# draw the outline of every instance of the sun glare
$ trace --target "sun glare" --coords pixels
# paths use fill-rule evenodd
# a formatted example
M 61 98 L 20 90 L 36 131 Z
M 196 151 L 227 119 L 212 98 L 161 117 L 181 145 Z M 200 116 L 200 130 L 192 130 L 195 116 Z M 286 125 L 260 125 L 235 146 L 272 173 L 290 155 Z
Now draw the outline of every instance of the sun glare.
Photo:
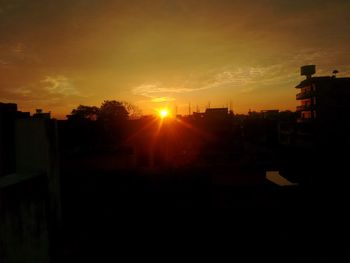
M 162 119 L 167 117 L 169 115 L 169 111 L 167 109 L 163 109 L 159 111 L 159 114 Z

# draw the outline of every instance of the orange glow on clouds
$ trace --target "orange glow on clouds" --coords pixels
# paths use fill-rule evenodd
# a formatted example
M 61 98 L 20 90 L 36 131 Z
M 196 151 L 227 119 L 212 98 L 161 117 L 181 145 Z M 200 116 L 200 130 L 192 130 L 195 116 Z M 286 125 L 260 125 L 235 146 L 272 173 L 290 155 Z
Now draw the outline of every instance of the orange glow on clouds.
M 269 109 L 294 110 L 297 105 L 294 87 L 303 79 L 298 71 L 301 65 L 316 64 L 318 76 L 330 75 L 335 68 L 340 71 L 340 76 L 349 76 L 350 72 L 348 45 L 350 41 L 349 13 L 350 1 L 338 0 L 324 2 L 321 6 L 305 0 L 285 1 L 253 1 L 201 0 L 171 1 L 110 1 L 58 1 L 37 5 L 31 1 L 11 0 L 11 4 L 0 4 L 0 24 L 5 26 L 0 26 L 0 102 L 17 102 L 19 110 L 32 112 L 37 108 L 52 112 L 52 116 L 62 119 L 79 105 L 99 106 L 104 100 L 117 100 L 130 102 L 141 109 L 143 115 L 155 114 L 159 116 L 157 109 L 165 108 L 176 109 L 176 114 L 188 115 L 189 103 L 203 112 L 210 102 L 211 107 L 227 107 L 231 105 L 234 113 L 246 113 L 251 109 L 257 111 Z

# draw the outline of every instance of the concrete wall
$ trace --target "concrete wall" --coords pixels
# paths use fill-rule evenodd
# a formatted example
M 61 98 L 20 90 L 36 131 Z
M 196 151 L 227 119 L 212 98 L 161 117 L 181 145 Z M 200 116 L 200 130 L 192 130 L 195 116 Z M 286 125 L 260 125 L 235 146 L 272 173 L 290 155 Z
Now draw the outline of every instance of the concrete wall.
M 14 147 L 13 148 L 14 140 L 14 125 L 16 114 L 16 107 L 11 104 L 4 104 L 0 103 L 0 177 L 6 174 L 14 171 L 15 166 Z
M 59 169 L 58 151 L 57 134 L 57 121 L 48 119 L 25 119 L 17 120 L 15 128 L 15 140 L 16 162 L 16 173 L 41 172 L 47 173 L 48 181 L 49 195 L 51 199 L 50 205 L 56 212 L 60 213 L 60 208 Z
M 0 209 L 1 213 L 0 220 L 0 262 L 5 263 L 43 263 L 50 262 L 49 249 L 49 236 L 48 215 L 47 180 L 45 175 L 43 175 L 19 182 L 13 185 L 0 189 Z M 16 175 L 8 175 L 11 176 L 18 176 Z
M 61 219 L 60 198 L 56 123 L 54 120 L 30 118 L 17 120 L 15 124 L 15 143 L 14 143 L 16 167 L 16 173 L 0 177 L 0 263 L 35 262 L 53 262 L 58 256 L 60 224 Z
M 3 128 L 4 130 L 4 124 L 3 115 L 0 108 L 0 177 L 5 175 L 5 163 L 4 158 L 5 154 L 4 139 L 4 133 Z

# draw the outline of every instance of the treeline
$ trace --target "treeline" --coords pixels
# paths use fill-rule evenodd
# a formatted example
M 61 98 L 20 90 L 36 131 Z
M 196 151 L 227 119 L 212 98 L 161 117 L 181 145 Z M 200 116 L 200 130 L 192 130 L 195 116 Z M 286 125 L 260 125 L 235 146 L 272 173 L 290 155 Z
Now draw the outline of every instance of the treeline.
M 67 115 L 68 120 L 97 120 L 105 122 L 110 122 L 121 121 L 129 119 L 133 119 L 137 118 L 141 116 L 141 110 L 136 106 L 130 103 L 124 101 L 108 100 L 104 100 L 100 107 L 94 106 L 79 105 L 78 107 L 72 110 L 70 115 Z
M 124 101 L 106 100 L 102 102 L 100 107 L 94 106 L 80 105 L 76 108 L 72 110 L 70 115 L 67 115 L 67 121 L 59 121 L 59 131 L 61 147 L 63 151 L 75 152 L 77 153 L 95 151 L 102 148 L 111 148 L 119 147 L 122 142 L 132 131 L 132 123 L 128 120 L 140 118 L 142 112 L 134 105 Z

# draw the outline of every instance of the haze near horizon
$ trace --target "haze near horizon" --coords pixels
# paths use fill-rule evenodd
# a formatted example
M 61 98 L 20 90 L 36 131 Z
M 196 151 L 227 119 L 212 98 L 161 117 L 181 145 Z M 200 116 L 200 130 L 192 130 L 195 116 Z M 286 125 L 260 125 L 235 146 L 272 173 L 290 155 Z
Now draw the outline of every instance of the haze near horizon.
M 256 110 L 270 109 L 295 110 L 295 86 L 303 79 L 299 72 L 300 65 L 317 64 L 317 75 L 330 75 L 334 69 L 340 70 L 338 76 L 350 76 L 350 70 L 348 45 L 350 37 L 350 2 L 339 0 L 330 2 L 322 1 L 280 1 L 274 0 L 252 1 L 203 0 L 171 1 L 160 0 L 152 1 L 79 1 L 40 1 L 4 0 L 0 3 L 0 97 L 2 102 L 16 102 L 22 111 L 34 111 L 37 107 L 52 112 L 54 117 L 63 118 L 80 104 L 99 106 L 103 100 L 122 100 L 137 105 L 146 115 L 164 107 L 172 108 L 176 105 L 180 114 L 187 114 L 189 101 L 195 110 L 196 104 L 202 112 L 210 101 L 211 107 L 226 107 L 231 103 L 235 113 L 246 113 L 249 109 Z

